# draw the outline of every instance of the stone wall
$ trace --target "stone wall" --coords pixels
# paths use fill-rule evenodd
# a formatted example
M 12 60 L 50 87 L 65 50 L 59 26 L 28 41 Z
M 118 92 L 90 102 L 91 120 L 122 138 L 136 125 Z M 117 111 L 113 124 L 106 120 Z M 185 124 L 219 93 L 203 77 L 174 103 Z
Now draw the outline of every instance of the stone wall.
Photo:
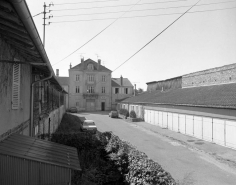
M 166 91 L 172 89 L 177 89 L 182 87 L 182 76 L 180 76 L 178 77 L 173 78 L 169 79 L 165 79 L 167 80 L 153 82 L 147 83 L 147 91 L 149 91 L 149 92 L 158 90 L 159 91 Z
M 190 87 L 203 86 L 213 85 L 229 83 L 236 83 L 236 64 L 229 64 L 231 65 L 227 65 L 220 67 L 214 68 L 206 70 L 188 74 L 183 76 L 182 79 L 182 88 Z
M 35 133 L 34 133 L 36 136 L 42 134 L 50 134 L 56 131 L 56 130 L 61 122 L 63 116 L 65 112 L 65 106 L 63 105 L 59 107 L 61 108 L 56 109 L 52 111 L 48 114 L 45 114 L 44 118 L 43 116 L 42 118 L 38 125 L 36 125 L 34 129 L 35 131 Z

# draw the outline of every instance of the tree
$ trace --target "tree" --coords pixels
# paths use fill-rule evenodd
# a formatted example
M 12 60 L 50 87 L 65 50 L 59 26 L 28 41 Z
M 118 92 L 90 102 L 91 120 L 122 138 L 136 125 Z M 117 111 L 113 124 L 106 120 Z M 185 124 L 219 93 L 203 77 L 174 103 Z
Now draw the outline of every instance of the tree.
M 135 95 L 143 93 L 145 91 L 141 88 L 139 88 L 135 90 L 135 94 L 137 94 Z

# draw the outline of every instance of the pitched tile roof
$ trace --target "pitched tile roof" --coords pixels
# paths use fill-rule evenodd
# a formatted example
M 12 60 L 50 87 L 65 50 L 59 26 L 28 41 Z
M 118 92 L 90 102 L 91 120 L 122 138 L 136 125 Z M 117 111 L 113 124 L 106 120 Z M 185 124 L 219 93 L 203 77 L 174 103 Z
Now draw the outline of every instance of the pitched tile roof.
M 191 88 L 175 89 L 167 91 L 162 92 L 160 91 L 146 92 L 137 96 L 129 98 L 121 102 L 126 103 L 148 103 L 172 105 L 196 106 L 203 107 L 227 108 L 236 109 L 236 83 L 230 83 L 232 84 L 228 84 L 209 86 L 204 86 Z
M 58 80 L 61 85 L 69 85 L 69 77 L 56 77 L 57 81 Z
M 99 64 L 91 59 L 88 59 L 84 61 L 84 66 L 86 66 L 90 63 L 92 63 L 94 66 L 94 70 L 97 70 L 97 64 Z M 81 63 L 77 65 L 70 69 L 84 70 L 83 67 L 82 63 Z M 100 65 L 100 69 L 98 70 L 102 71 L 106 71 L 111 72 L 111 70 L 102 65 Z
M 118 87 L 122 86 L 129 87 L 133 87 L 132 83 L 130 82 L 128 78 L 123 78 L 123 85 L 121 85 L 121 81 L 120 78 L 112 78 L 112 87 Z

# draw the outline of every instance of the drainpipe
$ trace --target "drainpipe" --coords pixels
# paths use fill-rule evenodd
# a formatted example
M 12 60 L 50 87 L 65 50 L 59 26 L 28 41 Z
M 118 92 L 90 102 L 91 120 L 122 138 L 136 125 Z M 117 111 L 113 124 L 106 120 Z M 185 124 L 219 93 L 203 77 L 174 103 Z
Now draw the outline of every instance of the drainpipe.
M 62 91 L 63 92 L 63 88 L 61 92 L 60 90 L 59 95 L 59 116 L 58 114 L 59 120 L 58 118 L 59 121 L 58 126 L 59 126 L 61 122 L 61 117 L 60 116 L 61 110 L 60 112 L 61 108 L 60 110 L 61 105 L 61 101 L 60 100 Z
M 49 77 L 47 77 L 43 79 L 36 81 L 31 84 L 31 106 L 30 117 L 29 132 L 29 136 L 33 137 L 33 113 L 34 97 L 34 85 L 39 82 L 45 81 L 51 79 L 53 77 L 53 73 L 51 72 Z

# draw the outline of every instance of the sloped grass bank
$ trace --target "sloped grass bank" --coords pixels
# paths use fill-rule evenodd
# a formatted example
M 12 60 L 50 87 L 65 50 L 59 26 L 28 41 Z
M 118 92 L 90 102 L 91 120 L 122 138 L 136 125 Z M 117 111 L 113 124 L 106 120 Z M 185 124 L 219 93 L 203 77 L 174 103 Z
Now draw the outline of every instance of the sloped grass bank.
M 77 148 L 82 172 L 74 172 L 72 178 L 72 184 L 89 185 L 97 184 L 100 185 L 129 185 L 127 184 L 136 185 L 176 185 L 176 183 L 169 173 L 164 170 L 159 164 L 148 158 L 146 154 L 137 150 L 136 148 L 129 143 L 120 139 L 110 132 L 106 132 L 102 133 L 98 132 L 95 134 L 80 132 L 80 119 L 74 118 L 77 117 L 66 113 L 59 127 L 55 133 L 51 135 L 51 141 Z

